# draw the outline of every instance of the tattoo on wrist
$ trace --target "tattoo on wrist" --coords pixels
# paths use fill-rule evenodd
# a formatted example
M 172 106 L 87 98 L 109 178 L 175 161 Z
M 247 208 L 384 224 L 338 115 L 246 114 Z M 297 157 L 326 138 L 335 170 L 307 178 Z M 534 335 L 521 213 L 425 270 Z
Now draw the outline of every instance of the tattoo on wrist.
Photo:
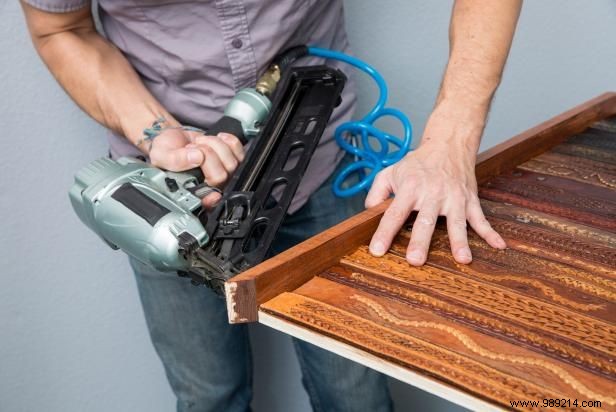
M 147 145 L 147 151 L 149 152 L 151 148 L 153 139 L 156 137 L 167 128 L 162 125 L 167 121 L 163 115 L 155 120 L 149 128 L 143 129 L 143 134 L 141 138 L 137 142 L 135 145 L 138 147 L 140 147 L 145 144 Z
M 142 137 L 138 140 L 135 146 L 140 147 L 145 144 L 147 147 L 147 152 L 151 151 L 152 144 L 154 139 L 166 130 L 173 129 L 181 129 L 187 131 L 191 131 L 198 132 L 203 134 L 207 133 L 204 130 L 196 127 L 184 125 L 176 126 L 167 126 L 163 125 L 167 122 L 166 117 L 162 116 L 155 120 L 149 128 L 143 129 L 143 133 Z

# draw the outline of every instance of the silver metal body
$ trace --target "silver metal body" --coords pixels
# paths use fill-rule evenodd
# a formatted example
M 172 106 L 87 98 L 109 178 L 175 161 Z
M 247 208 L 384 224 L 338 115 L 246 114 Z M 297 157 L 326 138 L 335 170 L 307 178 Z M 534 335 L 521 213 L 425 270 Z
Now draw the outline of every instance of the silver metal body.
M 227 105 L 224 112 L 225 115 L 236 119 L 243 125 L 244 135 L 247 139 L 254 137 L 259 131 L 262 123 L 271 109 L 271 101 L 265 96 L 261 94 L 254 89 L 246 88 L 239 91 Z
M 201 199 L 210 191 L 207 186 L 198 188 L 192 192 L 187 189 L 198 187 L 199 183 L 191 174 L 166 172 L 133 158 L 121 158 L 116 161 L 106 158 L 101 158 L 91 163 L 77 173 L 69 195 L 73 207 L 80 219 L 114 249 L 120 249 L 149 266 L 162 271 L 188 270 L 191 264 L 180 254 L 179 234 L 187 234 L 196 240 L 198 247 L 206 245 L 210 238 L 194 212 L 201 206 Z M 259 131 L 271 108 L 271 100 L 253 89 L 242 89 L 228 104 L 224 113 L 240 122 L 246 138 L 254 137 Z M 126 184 L 130 184 L 129 191 L 137 206 L 132 208 L 127 206 L 126 202 L 118 201 L 117 191 L 127 188 Z M 154 224 L 137 211 L 142 206 L 160 212 Z M 176 184 L 169 188 L 168 179 L 172 179 Z
M 83 223 L 95 232 L 113 248 L 122 250 L 144 263 L 158 270 L 169 271 L 188 269 L 188 263 L 179 253 L 178 237 L 183 231 L 193 236 L 201 246 L 208 242 L 208 236 L 200 221 L 193 213 L 201 204 L 201 199 L 194 195 L 187 189 L 198 184 L 193 176 L 181 173 L 165 172 L 137 159 L 121 158 L 116 161 L 106 158 L 101 158 L 91 163 L 76 174 L 74 184 L 70 190 L 69 195 L 73 208 Z M 153 226 L 112 196 L 124 183 L 129 183 L 154 202 L 170 211 L 161 218 Z M 166 177 L 177 181 L 177 190 L 171 191 L 165 181 Z

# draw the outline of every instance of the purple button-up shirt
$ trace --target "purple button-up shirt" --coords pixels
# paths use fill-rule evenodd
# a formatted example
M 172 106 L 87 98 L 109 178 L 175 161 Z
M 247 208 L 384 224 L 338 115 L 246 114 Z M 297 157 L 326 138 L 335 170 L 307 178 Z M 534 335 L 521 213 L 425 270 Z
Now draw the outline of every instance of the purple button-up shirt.
M 202 127 L 212 124 L 220 117 L 226 104 L 239 89 L 253 86 L 275 56 L 289 47 L 302 44 L 313 45 L 348 52 L 349 47 L 345 30 L 342 0 L 201 0 L 176 2 L 159 0 L 98 0 L 99 14 L 105 36 L 122 51 L 153 95 L 182 123 Z M 341 67 L 349 77 L 341 105 L 336 109 L 307 170 L 289 210 L 290 214 L 302 206 L 308 198 L 331 174 L 343 155 L 333 138 L 335 127 L 352 116 L 356 100 L 353 82 L 346 67 Z M 53 12 L 66 12 L 89 6 L 89 0 L 26 0 L 34 7 Z M 121 136 L 109 133 L 111 156 L 140 155 L 140 151 Z M 309 57 L 298 61 L 302 66 L 323 63 L 320 59 Z M 338 62 L 327 62 L 337 68 Z

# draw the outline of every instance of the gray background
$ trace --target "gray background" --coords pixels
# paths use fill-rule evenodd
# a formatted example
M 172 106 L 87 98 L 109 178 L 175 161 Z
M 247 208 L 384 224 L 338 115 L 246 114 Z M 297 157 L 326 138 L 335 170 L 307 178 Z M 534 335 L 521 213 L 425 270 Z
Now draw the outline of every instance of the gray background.
M 77 221 L 66 196 L 75 171 L 91 160 L 105 154 L 104 130 L 83 114 L 61 90 L 34 53 L 16 0 L 0 0 L 0 126 L 3 134 L 0 140 L 0 263 L 0 411 L 170 411 L 175 405 L 161 366 L 150 344 L 131 272 L 123 253 L 112 251 Z M 531 0 L 525 5 L 505 75 L 492 110 L 483 145 L 484 149 L 605 91 L 616 90 L 616 1 L 598 0 L 590 2 Z M 451 2 L 346 0 L 348 28 L 355 53 L 381 70 L 391 86 L 391 103 L 410 115 L 419 137 L 434 100 L 447 54 L 447 31 Z M 309 408 L 299 380 L 298 367 L 287 337 L 255 326 L 257 375 L 256 411 L 303 411 Z M 392 381 L 393 392 L 399 410 L 458 409 L 450 403 Z M 366 81 L 361 81 L 361 112 L 374 102 L 374 88 Z

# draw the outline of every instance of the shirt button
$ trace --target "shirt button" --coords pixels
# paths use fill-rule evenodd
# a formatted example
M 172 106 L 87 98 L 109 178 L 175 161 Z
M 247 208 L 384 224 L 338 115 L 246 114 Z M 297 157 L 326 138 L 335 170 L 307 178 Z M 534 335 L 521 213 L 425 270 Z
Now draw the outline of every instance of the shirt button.
M 234 48 L 239 49 L 243 46 L 243 43 L 241 39 L 237 38 L 233 39 L 235 40 L 232 40 L 231 44 Z

